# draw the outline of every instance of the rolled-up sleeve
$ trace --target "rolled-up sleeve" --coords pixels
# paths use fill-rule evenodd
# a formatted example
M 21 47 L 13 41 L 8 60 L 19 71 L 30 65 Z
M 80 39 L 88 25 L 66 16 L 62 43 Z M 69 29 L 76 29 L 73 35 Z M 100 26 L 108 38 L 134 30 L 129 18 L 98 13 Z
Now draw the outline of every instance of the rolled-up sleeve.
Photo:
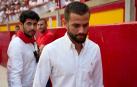
M 48 52 L 46 49 L 46 48 L 45 46 L 40 57 L 40 60 L 37 66 L 36 73 L 34 78 L 33 87 L 46 87 L 47 82 L 49 78 L 51 72 L 51 68 L 50 59 Z
M 22 53 L 21 52 L 22 49 L 20 49 L 19 45 L 13 42 L 10 43 L 10 44 L 7 52 L 8 56 L 7 71 L 8 69 L 7 74 L 8 72 L 8 87 L 22 87 L 21 78 L 23 67 Z

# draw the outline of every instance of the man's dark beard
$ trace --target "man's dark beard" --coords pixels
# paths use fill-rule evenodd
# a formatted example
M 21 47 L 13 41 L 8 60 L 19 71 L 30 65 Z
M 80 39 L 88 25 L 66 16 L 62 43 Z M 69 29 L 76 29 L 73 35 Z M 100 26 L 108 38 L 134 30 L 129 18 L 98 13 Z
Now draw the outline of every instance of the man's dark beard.
M 46 29 L 45 29 L 41 31 L 39 32 L 41 33 L 45 33 L 46 31 Z
M 27 37 L 31 38 L 34 37 L 28 34 L 28 33 L 24 32 L 24 33 Z
M 71 32 L 67 32 L 69 36 L 71 39 L 72 40 L 80 44 L 84 43 L 86 39 L 87 34 L 82 34 L 80 35 L 84 35 L 84 39 L 78 39 L 77 36 L 79 35 L 73 35 Z
M 23 31 L 26 36 L 30 38 L 34 37 L 30 35 L 29 35 L 25 29 L 23 25 Z M 32 30 L 28 32 L 34 31 L 36 33 L 34 30 Z

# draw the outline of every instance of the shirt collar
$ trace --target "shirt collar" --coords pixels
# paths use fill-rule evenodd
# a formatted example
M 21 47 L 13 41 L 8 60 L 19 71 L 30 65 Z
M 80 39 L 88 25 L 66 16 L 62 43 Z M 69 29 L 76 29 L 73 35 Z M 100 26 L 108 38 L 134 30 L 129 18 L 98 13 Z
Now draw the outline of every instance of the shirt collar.
M 17 36 L 21 39 L 26 43 L 32 43 L 32 45 L 35 41 L 34 37 L 30 38 L 25 35 L 24 32 L 22 32 L 21 30 L 17 32 Z

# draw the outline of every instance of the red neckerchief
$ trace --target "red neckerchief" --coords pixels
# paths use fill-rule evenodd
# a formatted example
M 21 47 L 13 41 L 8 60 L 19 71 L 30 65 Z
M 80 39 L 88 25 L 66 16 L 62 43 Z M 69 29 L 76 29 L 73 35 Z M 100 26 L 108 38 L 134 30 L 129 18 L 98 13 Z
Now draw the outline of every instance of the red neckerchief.
M 25 43 L 32 43 L 32 45 L 35 41 L 34 37 L 32 38 L 27 37 L 22 31 L 18 31 L 17 34 L 18 37 L 22 39 Z

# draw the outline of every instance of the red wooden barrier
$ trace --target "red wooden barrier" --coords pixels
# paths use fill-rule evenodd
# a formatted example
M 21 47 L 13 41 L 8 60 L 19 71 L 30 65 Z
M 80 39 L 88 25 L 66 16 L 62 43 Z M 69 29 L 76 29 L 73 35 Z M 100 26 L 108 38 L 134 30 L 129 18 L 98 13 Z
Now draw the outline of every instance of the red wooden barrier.
M 0 32 L 0 64 L 4 65 L 5 67 L 7 63 L 7 50 L 9 43 L 11 34 L 9 33 L 11 32 Z
M 125 24 L 117 25 L 99 26 L 91 27 L 89 34 L 89 38 L 93 40 L 100 45 L 101 49 L 103 63 L 104 81 L 105 87 L 137 87 L 137 23 L 132 23 L 134 24 Z
M 124 24 L 114 25 L 98 26 L 90 27 L 89 33 L 88 37 L 94 41 L 94 42 L 98 43 L 101 49 L 102 58 L 103 64 L 104 87 L 137 87 L 137 23 L 134 23 L 130 24 Z M 10 39 L 10 37 L 8 37 L 12 34 L 1 32 L 0 33 L 0 65 L 1 63 L 5 65 L 6 65 L 7 60 L 7 56 L 6 52 Z M 60 29 L 56 29 L 50 30 L 55 33 L 56 37 L 57 38 L 63 36 L 66 31 L 64 28 L 58 28 Z

